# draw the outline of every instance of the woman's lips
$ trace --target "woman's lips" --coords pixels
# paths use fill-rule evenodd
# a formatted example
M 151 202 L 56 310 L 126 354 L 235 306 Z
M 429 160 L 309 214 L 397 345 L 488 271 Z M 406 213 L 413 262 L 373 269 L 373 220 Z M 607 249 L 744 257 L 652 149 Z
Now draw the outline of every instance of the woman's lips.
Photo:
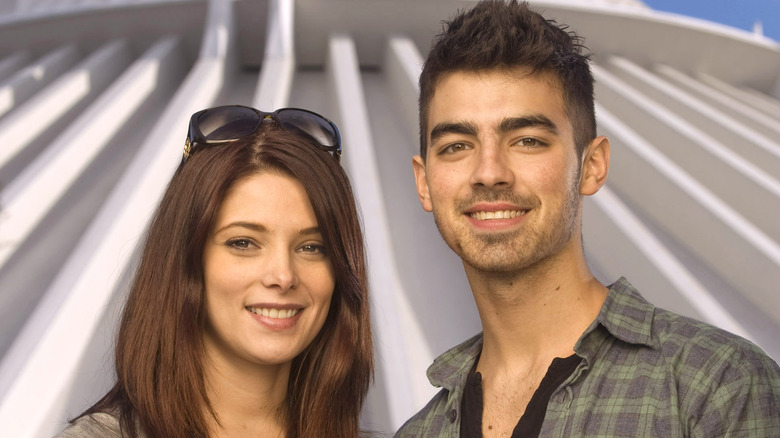
M 264 307 L 246 307 L 249 311 L 255 314 L 274 319 L 281 319 L 290 318 L 294 316 L 298 313 L 300 309 L 283 309 Z
M 267 328 L 275 331 L 279 331 L 289 329 L 295 326 L 303 312 L 303 306 L 288 306 L 252 305 L 245 307 L 253 318 L 262 325 Z

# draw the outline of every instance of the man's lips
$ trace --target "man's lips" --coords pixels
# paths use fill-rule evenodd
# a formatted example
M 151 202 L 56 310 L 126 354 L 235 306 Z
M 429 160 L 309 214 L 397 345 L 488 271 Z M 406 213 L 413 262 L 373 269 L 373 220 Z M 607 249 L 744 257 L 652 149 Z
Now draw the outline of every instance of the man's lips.
M 508 219 L 512 219 L 516 217 L 521 216 L 527 213 L 527 210 L 501 210 L 499 211 L 479 211 L 468 213 L 469 217 L 470 217 L 479 221 L 493 220 Z
M 520 207 L 516 205 L 501 203 L 503 204 L 483 204 L 485 203 L 472 206 L 464 211 L 464 213 L 473 219 L 478 221 L 501 220 L 513 219 L 519 216 L 525 215 L 530 209 Z

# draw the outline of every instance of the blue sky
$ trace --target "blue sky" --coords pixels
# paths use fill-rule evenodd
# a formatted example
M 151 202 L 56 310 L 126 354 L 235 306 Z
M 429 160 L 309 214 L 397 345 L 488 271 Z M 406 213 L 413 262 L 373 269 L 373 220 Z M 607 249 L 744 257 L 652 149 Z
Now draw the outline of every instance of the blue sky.
M 643 2 L 654 10 L 670 12 L 704 19 L 729 25 L 744 30 L 752 31 L 754 22 L 759 19 L 762 23 L 764 35 L 780 42 L 780 0 L 643 0 Z

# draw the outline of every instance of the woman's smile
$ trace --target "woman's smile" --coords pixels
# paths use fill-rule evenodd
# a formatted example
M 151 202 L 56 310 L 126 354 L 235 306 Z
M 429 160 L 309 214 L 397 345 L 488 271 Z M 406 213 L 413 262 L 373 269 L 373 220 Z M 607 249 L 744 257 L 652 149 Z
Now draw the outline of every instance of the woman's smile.
M 261 366 L 286 366 L 309 345 L 319 332 L 327 317 L 335 283 L 330 260 L 307 194 L 298 180 L 279 172 L 265 172 L 239 180 L 228 192 L 219 211 L 213 230 L 204 250 L 204 271 L 206 306 L 205 344 L 209 354 L 238 359 Z

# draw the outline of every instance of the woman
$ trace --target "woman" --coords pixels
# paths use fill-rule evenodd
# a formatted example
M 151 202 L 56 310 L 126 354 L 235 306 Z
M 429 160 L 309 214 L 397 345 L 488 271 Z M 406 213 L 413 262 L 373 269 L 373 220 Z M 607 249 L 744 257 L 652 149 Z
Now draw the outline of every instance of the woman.
M 369 385 L 373 361 L 363 244 L 354 199 L 347 177 L 339 164 L 340 140 L 336 125 L 321 116 L 302 109 L 283 109 L 269 114 L 239 105 L 207 109 L 193 115 L 181 165 L 173 177 L 151 223 L 142 256 L 123 314 L 115 352 L 117 379 L 115 386 L 59 436 L 106 436 L 112 432 L 132 437 L 218 437 L 222 436 L 357 437 L 360 409 Z

